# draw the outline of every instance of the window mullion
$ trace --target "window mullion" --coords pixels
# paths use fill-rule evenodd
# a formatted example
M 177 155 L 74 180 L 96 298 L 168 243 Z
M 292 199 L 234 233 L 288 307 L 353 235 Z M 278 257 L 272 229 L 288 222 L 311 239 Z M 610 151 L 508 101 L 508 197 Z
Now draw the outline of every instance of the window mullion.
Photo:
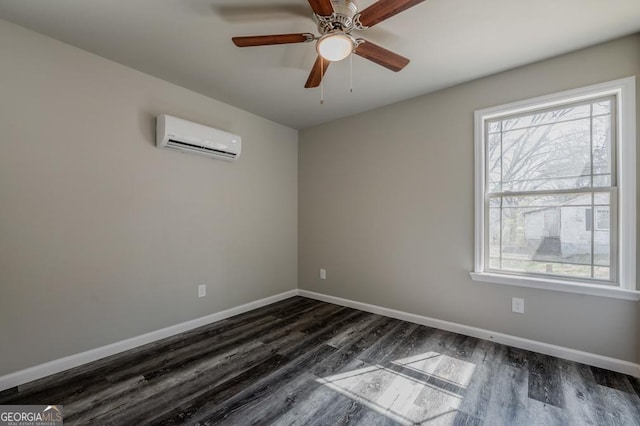
M 595 196 L 592 191 L 590 198 L 591 199 L 592 219 L 591 233 L 590 256 L 590 262 L 591 266 L 590 271 L 590 275 L 592 279 L 595 277 L 594 259 L 595 241 L 595 229 L 597 213 L 595 209 Z M 593 174 L 594 172 L 593 165 L 593 105 L 591 102 L 590 107 L 589 138 L 590 173 L 590 187 L 594 188 L 594 179 Z
M 486 197 L 491 198 L 495 197 L 518 196 L 552 195 L 582 193 L 587 194 L 591 193 L 608 192 L 610 193 L 616 190 L 616 187 L 609 187 L 584 188 L 549 190 L 520 191 L 507 191 L 487 192 Z
M 500 189 L 501 193 L 504 189 L 504 161 L 503 156 L 504 154 L 503 147 L 504 125 L 504 121 L 500 120 Z M 503 197 L 500 197 L 500 206 L 499 210 L 500 218 L 500 224 L 499 228 L 500 232 L 499 244 L 499 268 L 503 270 L 503 209 L 504 201 Z
M 595 206 L 594 194 L 592 192 L 591 197 L 591 209 L 592 213 L 591 218 L 592 223 L 591 226 L 591 245 L 590 243 L 591 249 L 590 257 L 591 269 L 591 278 L 595 278 L 594 271 L 595 273 L 594 266 L 594 261 L 595 239 L 595 227 L 597 223 L 597 212 Z M 611 203 L 611 198 L 610 201 Z
M 614 282 L 620 282 L 619 247 L 620 235 L 618 217 L 619 212 L 618 197 L 618 191 L 613 191 L 610 197 L 609 216 L 610 223 L 609 230 L 610 243 L 609 260 L 610 279 Z

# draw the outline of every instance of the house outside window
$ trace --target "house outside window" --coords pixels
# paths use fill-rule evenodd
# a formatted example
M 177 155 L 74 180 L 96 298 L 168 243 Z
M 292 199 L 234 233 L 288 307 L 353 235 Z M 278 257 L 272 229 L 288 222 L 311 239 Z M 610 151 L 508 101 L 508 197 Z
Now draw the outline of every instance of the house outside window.
M 596 231 L 610 231 L 610 214 L 609 207 L 599 207 L 596 209 L 595 228 Z
M 628 78 L 611 82 L 506 105 L 476 111 L 476 183 L 476 232 L 475 269 L 471 276 L 475 280 L 576 292 L 639 300 L 640 294 L 635 288 L 635 79 Z

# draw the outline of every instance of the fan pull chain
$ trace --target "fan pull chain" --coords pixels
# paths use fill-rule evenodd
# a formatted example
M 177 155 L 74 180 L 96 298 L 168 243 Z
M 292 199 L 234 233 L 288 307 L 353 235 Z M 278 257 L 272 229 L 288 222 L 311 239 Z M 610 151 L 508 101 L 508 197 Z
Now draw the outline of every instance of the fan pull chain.
M 350 55 L 350 93 L 353 93 L 353 51 Z
M 320 104 L 323 104 L 324 102 L 324 87 L 323 89 L 324 83 L 324 65 L 323 63 L 324 59 L 320 54 L 321 68 L 321 81 L 320 85 L 321 91 L 321 97 Z

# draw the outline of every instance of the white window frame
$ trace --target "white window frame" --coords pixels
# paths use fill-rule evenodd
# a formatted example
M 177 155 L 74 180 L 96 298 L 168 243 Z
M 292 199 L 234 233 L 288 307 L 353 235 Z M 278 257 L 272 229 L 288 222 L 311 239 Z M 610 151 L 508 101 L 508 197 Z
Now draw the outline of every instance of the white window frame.
M 474 271 L 470 273 L 473 280 L 494 283 L 536 288 L 629 300 L 640 300 L 640 292 L 636 287 L 636 108 L 635 76 L 612 81 L 475 111 L 475 248 Z M 612 214 L 617 213 L 618 227 L 617 247 L 618 251 L 618 275 L 616 285 L 603 285 L 591 282 L 584 282 L 574 279 L 565 279 L 524 274 L 511 274 L 507 271 L 503 272 L 485 272 L 485 200 L 486 196 L 485 121 L 521 113 L 612 95 L 616 98 L 616 128 L 617 134 L 616 147 L 618 203 L 616 212 L 612 208 Z

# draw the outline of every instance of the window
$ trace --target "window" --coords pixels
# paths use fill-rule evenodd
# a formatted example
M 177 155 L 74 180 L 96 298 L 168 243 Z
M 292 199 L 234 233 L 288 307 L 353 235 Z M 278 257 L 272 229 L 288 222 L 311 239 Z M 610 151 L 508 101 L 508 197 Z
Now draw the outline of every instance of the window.
M 629 78 L 604 84 L 483 110 L 476 112 L 476 255 L 473 278 L 477 280 L 628 298 L 640 300 L 640 292 L 635 291 L 635 79 Z

